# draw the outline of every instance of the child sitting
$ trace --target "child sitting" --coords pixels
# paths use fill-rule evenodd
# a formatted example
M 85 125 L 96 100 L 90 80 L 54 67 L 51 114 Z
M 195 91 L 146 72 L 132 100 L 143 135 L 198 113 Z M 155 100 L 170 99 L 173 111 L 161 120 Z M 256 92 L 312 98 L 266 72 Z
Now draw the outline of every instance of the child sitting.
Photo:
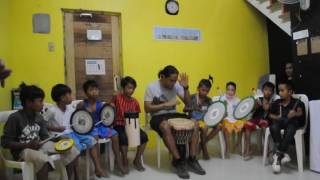
M 252 118 L 246 122 L 244 126 L 245 130 L 245 145 L 244 156 L 244 160 L 248 160 L 250 159 L 252 154 L 251 149 L 251 141 L 250 143 L 252 131 L 255 131 L 257 126 L 263 129 L 267 128 L 269 125 L 268 115 L 271 101 L 273 100 L 275 86 L 270 82 L 265 82 L 267 83 L 264 83 L 262 88 L 263 94 L 263 96 L 256 100 L 256 108 Z M 262 146 L 262 140 L 260 137 L 260 143 Z
M 240 100 L 236 95 L 236 84 L 233 82 L 228 82 L 226 85 L 226 93 L 221 97 L 220 98 L 221 101 L 225 101 L 227 105 L 227 115 L 225 119 L 224 119 L 222 123 L 226 145 L 226 156 L 228 159 L 230 152 L 230 136 L 233 132 L 237 133 L 238 137 L 237 139 L 237 143 L 235 144 L 233 149 L 235 149 L 240 146 L 241 138 L 241 131 L 244 125 L 244 121 L 235 119 L 233 115 L 234 110 L 240 101 Z
M 94 124 L 98 123 L 100 120 L 100 112 L 103 106 L 102 102 L 98 100 L 99 94 L 99 87 L 97 82 L 93 80 L 88 80 L 83 84 L 83 88 L 84 92 L 87 97 L 88 98 L 84 100 L 79 103 L 77 107 L 79 109 L 85 109 L 89 112 L 90 112 L 94 120 Z M 125 173 L 124 169 L 123 169 L 120 157 L 119 139 L 118 134 L 114 129 L 107 127 L 106 127 L 101 123 L 97 125 L 96 125 L 90 134 L 91 136 L 95 137 L 98 142 L 99 137 L 100 138 L 111 138 L 112 144 L 112 148 L 115 155 L 115 173 L 120 176 L 123 176 Z M 96 145 L 97 150 L 98 152 L 98 145 Z
M 60 166 L 56 168 L 61 170 L 61 175 L 64 175 L 63 170 L 66 165 L 68 178 L 64 176 L 61 178 L 65 180 L 71 177 L 74 169 L 76 159 L 80 152 L 74 147 L 66 152 L 61 154 L 61 163 L 53 164 L 53 161 L 49 155 L 58 153 L 55 150 L 53 141 L 49 141 L 45 143 L 40 142 L 50 137 L 49 136 L 45 121 L 40 113 L 43 107 L 43 102 L 45 95 L 43 90 L 36 86 L 32 85 L 28 86 L 23 83 L 20 87 L 20 98 L 22 103 L 23 109 L 16 112 L 10 115 L 4 127 L 4 133 L 1 139 L 1 145 L 5 148 L 9 148 L 13 156 L 14 160 L 30 162 L 33 164 L 37 179 L 45 180 L 48 179 L 48 173 L 51 168 L 55 168 L 55 166 Z
M 116 118 L 113 124 L 114 125 L 114 129 L 118 132 L 119 136 L 119 140 L 121 149 L 121 155 L 124 167 L 126 173 L 129 173 L 128 161 L 127 157 L 128 147 L 128 138 L 125 129 L 126 122 L 125 121 L 124 114 L 128 112 L 134 112 L 139 113 L 141 112 L 139 104 L 137 100 L 132 96 L 134 92 L 137 85 L 135 80 L 131 77 L 127 76 L 121 80 L 122 92 L 117 95 L 113 98 L 113 102 L 112 102 L 115 107 L 116 111 Z M 145 169 L 143 166 L 141 161 L 144 150 L 148 141 L 148 137 L 146 133 L 140 129 L 140 145 L 138 146 L 135 158 L 133 162 L 135 168 L 139 171 L 144 171 Z
M 81 151 L 88 149 L 90 150 L 90 154 L 92 158 L 93 162 L 95 166 L 95 173 L 97 177 L 106 176 L 106 175 L 101 166 L 98 157 L 98 152 L 94 145 L 96 144 L 95 138 L 89 135 L 81 135 L 71 131 L 70 124 L 71 115 L 76 109 L 71 105 L 72 99 L 72 93 L 71 88 L 63 84 L 57 84 L 52 88 L 51 95 L 52 99 L 55 101 L 56 105 L 50 108 L 49 110 L 52 114 L 48 120 L 49 121 L 49 125 L 48 129 L 54 132 L 65 133 L 63 135 L 73 139 L 77 148 Z
M 276 151 L 273 157 L 273 162 L 272 166 L 275 173 L 279 173 L 281 170 L 281 165 L 290 161 L 291 160 L 287 152 L 288 149 L 291 142 L 294 142 L 294 137 L 297 130 L 298 129 L 304 126 L 305 122 L 305 107 L 303 103 L 299 100 L 292 97 L 293 91 L 293 84 L 289 81 L 285 81 L 278 84 L 279 94 L 281 99 L 277 100 L 271 105 L 269 118 L 273 121 L 270 127 L 270 132 L 273 140 L 275 144 L 275 149 Z M 285 132 L 283 137 L 281 134 L 282 128 Z
M 208 133 L 208 128 L 204 122 L 204 116 L 212 102 L 212 100 L 208 97 L 208 93 L 209 93 L 212 86 L 213 79 L 210 75 L 209 79 L 202 79 L 199 83 L 197 89 L 198 93 L 191 95 L 191 98 L 189 107 L 185 107 L 184 111 L 188 111 L 191 118 L 197 120 L 198 124 L 200 128 L 200 145 L 203 155 L 203 159 L 207 160 L 211 159 L 210 158 L 207 147 L 207 142 L 211 139 L 218 133 L 220 128 L 216 127 L 211 130 L 209 134 Z

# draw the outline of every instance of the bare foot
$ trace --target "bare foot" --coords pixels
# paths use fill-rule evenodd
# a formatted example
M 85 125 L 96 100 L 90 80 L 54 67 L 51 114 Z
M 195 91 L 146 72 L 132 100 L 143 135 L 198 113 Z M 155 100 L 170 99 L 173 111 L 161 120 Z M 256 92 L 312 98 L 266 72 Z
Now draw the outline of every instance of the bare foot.
M 99 178 L 104 177 L 105 178 L 109 178 L 109 175 L 100 168 L 95 170 L 95 175 Z
M 252 153 L 252 151 L 248 152 L 247 151 L 244 155 L 243 159 L 245 160 L 243 161 L 247 161 L 253 158 Z
M 122 177 L 125 175 L 125 171 L 123 166 L 121 162 L 120 161 L 116 159 L 114 163 L 115 163 L 114 172 L 117 176 Z
M 208 152 L 204 151 L 203 152 L 203 159 L 206 160 L 210 160 L 210 156 Z
M 135 159 L 133 162 L 134 168 L 139 171 L 141 172 L 146 170 L 145 169 L 142 164 L 141 160 L 139 160 Z
M 123 169 L 121 169 L 117 164 L 114 169 L 114 174 L 120 177 L 124 177 L 125 173 Z

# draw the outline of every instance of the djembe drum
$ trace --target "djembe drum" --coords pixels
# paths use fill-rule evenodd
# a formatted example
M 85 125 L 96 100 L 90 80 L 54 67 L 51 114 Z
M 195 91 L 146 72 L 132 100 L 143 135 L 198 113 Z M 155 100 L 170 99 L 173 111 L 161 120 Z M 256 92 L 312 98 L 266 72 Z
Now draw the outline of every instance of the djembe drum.
M 194 122 L 189 119 L 179 118 L 175 118 L 173 119 L 169 119 L 168 122 L 169 124 L 172 128 L 172 132 L 175 139 L 177 145 L 181 145 L 189 143 L 191 140 L 194 128 Z

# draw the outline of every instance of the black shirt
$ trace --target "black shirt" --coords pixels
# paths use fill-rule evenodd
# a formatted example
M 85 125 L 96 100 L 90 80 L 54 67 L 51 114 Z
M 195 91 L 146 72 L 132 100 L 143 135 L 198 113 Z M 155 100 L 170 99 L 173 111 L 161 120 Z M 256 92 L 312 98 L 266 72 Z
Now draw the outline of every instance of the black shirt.
M 6 148 L 11 142 L 24 143 L 28 143 L 34 140 L 43 140 L 49 137 L 48 131 L 44 120 L 42 116 L 38 113 L 32 113 L 30 114 L 22 110 L 20 110 L 10 115 L 4 127 L 4 132 L 2 137 L 1 138 L 1 145 Z M 11 150 L 12 156 L 13 154 L 14 159 L 18 160 L 21 150 Z
M 282 109 L 282 117 L 280 118 L 287 119 L 288 119 L 288 114 L 294 107 L 297 101 L 299 101 L 295 109 L 296 110 L 299 108 L 301 108 L 303 113 L 303 115 L 295 118 L 296 121 L 297 119 L 299 126 L 303 126 L 305 122 L 305 108 L 304 103 L 300 100 L 293 98 L 291 98 L 291 99 L 287 106 L 284 106 L 282 103 L 283 100 L 281 99 L 276 100 L 271 106 L 270 111 L 271 114 L 279 115 L 280 113 L 280 105 Z
M 262 105 L 258 105 L 255 110 L 253 115 L 253 119 L 263 119 L 267 120 L 269 111 L 265 111 Z M 259 101 L 263 102 L 263 97 L 260 97 L 259 100 L 256 101 Z

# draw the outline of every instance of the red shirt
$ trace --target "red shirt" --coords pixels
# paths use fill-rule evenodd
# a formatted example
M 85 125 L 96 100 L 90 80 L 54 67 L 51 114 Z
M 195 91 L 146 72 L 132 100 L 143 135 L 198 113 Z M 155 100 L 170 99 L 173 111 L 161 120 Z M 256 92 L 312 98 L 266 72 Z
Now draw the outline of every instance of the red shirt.
M 119 94 L 114 98 L 114 102 L 113 102 L 115 106 L 116 114 L 115 120 L 113 124 L 115 125 L 113 126 L 125 126 L 126 124 L 124 117 L 124 113 L 127 112 L 141 112 L 140 107 L 138 101 L 134 98 L 133 97 L 130 99 L 126 98 L 123 94 Z

